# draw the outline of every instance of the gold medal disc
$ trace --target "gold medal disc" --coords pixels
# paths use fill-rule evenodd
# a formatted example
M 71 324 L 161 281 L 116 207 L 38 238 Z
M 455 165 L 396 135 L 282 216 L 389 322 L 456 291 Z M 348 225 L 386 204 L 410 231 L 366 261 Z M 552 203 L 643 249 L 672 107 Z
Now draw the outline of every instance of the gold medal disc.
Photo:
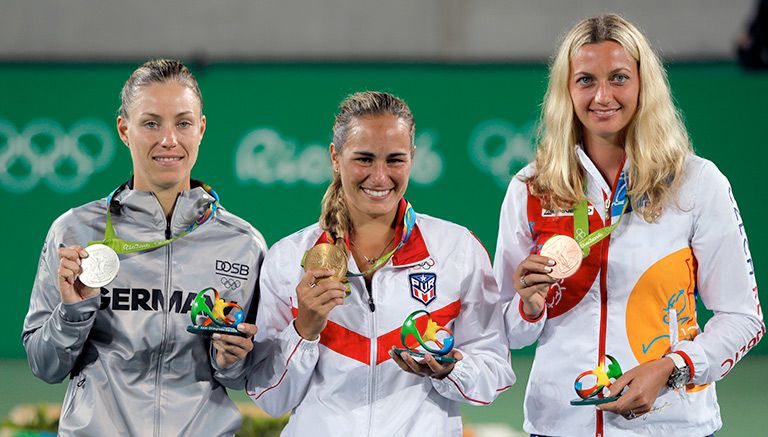
M 317 269 L 327 269 L 336 271 L 335 275 L 329 278 L 320 279 L 318 282 L 328 279 L 332 279 L 341 282 L 347 282 L 346 278 L 348 258 L 346 251 L 341 247 L 328 243 L 320 243 L 315 246 L 306 252 L 303 262 L 303 267 L 305 271 Z

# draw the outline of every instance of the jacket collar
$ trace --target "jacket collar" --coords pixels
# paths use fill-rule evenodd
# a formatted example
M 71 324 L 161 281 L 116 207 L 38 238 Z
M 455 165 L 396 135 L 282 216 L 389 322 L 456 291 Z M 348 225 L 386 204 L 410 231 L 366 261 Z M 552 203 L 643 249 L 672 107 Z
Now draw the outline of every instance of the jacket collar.
M 409 238 L 400 249 L 395 252 L 392 258 L 393 265 L 398 267 L 412 265 L 431 257 L 419 227 L 418 213 L 416 216 L 416 222 Z M 402 238 L 404 230 L 404 225 L 403 221 L 408 203 L 404 198 L 401 198 L 395 220 L 396 226 L 394 240 L 399 242 Z M 332 239 L 327 232 L 322 232 L 320 236 L 314 245 L 322 243 L 332 243 Z M 348 240 L 344 240 L 349 250 L 350 245 Z
M 133 178 L 119 187 L 114 194 L 110 206 L 113 216 L 121 216 L 132 221 L 147 225 L 152 228 L 165 229 L 168 223 L 158 200 L 153 193 L 133 189 Z M 195 180 L 191 180 L 191 189 L 179 193 L 171 218 L 170 226 L 172 234 L 176 234 L 185 230 L 206 212 L 210 204 L 216 200 L 206 191 L 202 182 Z
M 576 152 L 581 164 L 589 176 L 590 179 L 599 187 L 602 192 L 607 194 L 609 198 L 611 197 L 615 187 L 610 187 L 601 174 L 595 165 L 588 156 L 584 150 L 582 144 L 576 144 Z M 625 157 L 619 173 L 626 172 L 629 170 L 629 160 Z M 618 176 L 614 180 L 619 181 Z

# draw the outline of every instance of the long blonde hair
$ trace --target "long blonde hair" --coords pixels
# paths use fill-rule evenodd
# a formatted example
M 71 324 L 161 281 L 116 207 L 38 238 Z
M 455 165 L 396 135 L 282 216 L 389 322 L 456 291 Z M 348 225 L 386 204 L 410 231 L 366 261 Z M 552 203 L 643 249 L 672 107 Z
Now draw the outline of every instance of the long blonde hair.
M 393 115 L 405 122 L 409 129 L 412 155 L 414 150 L 414 140 L 415 124 L 411 110 L 403 100 L 389 93 L 372 91 L 356 92 L 349 96 L 341 103 L 333 125 L 333 144 L 337 154 L 341 154 L 348 139 L 350 126 L 355 119 L 366 116 Z M 322 230 L 330 232 L 335 238 L 342 238 L 351 234 L 352 226 L 339 172 L 333 171 L 332 180 L 323 197 L 319 223 Z
M 575 144 L 582 140 L 583 127 L 575 114 L 569 90 L 570 60 L 583 45 L 615 40 L 637 63 L 640 79 L 640 90 L 636 113 L 626 128 L 625 150 L 630 167 L 628 194 L 633 207 L 649 222 L 656 221 L 680 178 L 686 156 L 693 153 L 685 127 L 680 115 L 673 103 L 664 67 L 644 36 L 635 26 L 620 16 L 612 14 L 583 19 L 567 33 L 551 65 L 548 85 L 539 122 L 539 141 L 535 161 L 535 174 L 527 180 L 533 194 L 540 198 L 548 209 L 568 209 L 584 197 L 583 172 L 576 154 Z

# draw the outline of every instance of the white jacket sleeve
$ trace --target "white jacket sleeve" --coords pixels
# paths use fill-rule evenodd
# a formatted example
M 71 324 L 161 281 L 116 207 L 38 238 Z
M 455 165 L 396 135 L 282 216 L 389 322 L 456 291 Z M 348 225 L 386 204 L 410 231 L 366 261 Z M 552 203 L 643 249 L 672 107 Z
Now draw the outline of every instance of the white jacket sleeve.
M 695 199 L 693 232 L 691 246 L 697 262 L 697 287 L 701 298 L 706 307 L 714 312 L 714 316 L 707 322 L 702 333 L 692 341 L 681 341 L 672 349 L 682 352 L 691 367 L 693 384 L 705 384 L 719 380 L 726 375 L 748 350 L 755 346 L 765 332 L 758 296 L 752 260 L 742 219 L 727 179 L 711 162 L 707 162 L 698 176 L 698 188 Z
M 261 294 L 256 321 L 258 331 L 251 360 L 253 364 L 246 382 L 247 395 L 269 415 L 279 416 L 299 405 L 306 392 L 319 357 L 319 339 L 312 341 L 305 340 L 296 332 L 292 310 L 292 301 L 296 284 L 295 269 L 298 259 L 290 259 L 290 251 L 284 243 L 277 243 L 267 254 L 260 275 L 260 290 Z
M 59 383 L 71 372 L 84 347 L 85 343 L 96 318 L 95 314 L 101 302 L 99 295 L 75 304 L 62 304 L 57 282 L 57 273 L 59 264 L 58 247 L 61 240 L 52 229 L 48 234 L 40 260 L 30 300 L 30 306 L 24 322 L 22 338 L 31 370 L 34 375 L 49 383 Z
M 485 249 L 476 238 L 467 232 L 466 238 L 467 243 L 461 251 L 466 257 L 462 264 L 468 269 L 460 286 L 462 291 L 460 312 L 453 325 L 455 348 L 462 353 L 463 359 L 457 362 L 449 375 L 443 379 L 431 379 L 434 388 L 443 396 L 449 399 L 474 405 L 485 405 L 491 403 L 500 393 L 513 385 L 516 380 L 509 359 L 509 352 L 504 334 L 498 290 L 493 276 L 489 256 Z
M 534 239 L 528 222 L 527 205 L 528 192 L 526 184 L 518 178 L 531 167 L 526 167 L 511 180 L 501 208 L 498 239 L 494 261 L 494 274 L 499 287 L 503 304 L 503 314 L 505 326 L 510 348 L 517 349 L 533 344 L 537 340 L 543 329 L 546 319 L 546 308 L 541 316 L 536 319 L 527 318 L 522 311 L 520 298 L 517 293 L 513 277 L 514 273 L 518 266 L 531 252 L 534 246 Z

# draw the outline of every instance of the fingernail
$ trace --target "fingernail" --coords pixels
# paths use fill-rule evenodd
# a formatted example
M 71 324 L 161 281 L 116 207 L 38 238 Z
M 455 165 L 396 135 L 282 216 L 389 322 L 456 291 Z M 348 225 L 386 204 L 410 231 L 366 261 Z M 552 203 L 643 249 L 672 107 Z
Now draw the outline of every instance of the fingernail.
M 216 339 L 220 339 L 221 338 L 221 334 L 217 333 L 214 333 L 212 336 L 212 338 Z
M 548 260 L 547 264 L 551 266 L 555 265 L 555 261 L 550 259 L 551 260 Z
M 546 267 L 543 269 L 547 272 L 551 272 L 553 270 L 552 267 Z

